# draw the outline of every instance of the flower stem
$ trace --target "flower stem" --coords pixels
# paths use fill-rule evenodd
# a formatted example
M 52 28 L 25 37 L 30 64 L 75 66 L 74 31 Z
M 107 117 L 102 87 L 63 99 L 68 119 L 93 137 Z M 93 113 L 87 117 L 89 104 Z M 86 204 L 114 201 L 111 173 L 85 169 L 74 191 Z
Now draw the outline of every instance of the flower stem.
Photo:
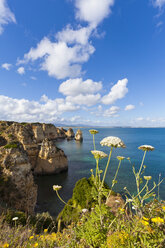
M 107 199 L 110 197 L 112 190 L 115 184 L 115 183 L 118 173 L 121 163 L 121 161 L 120 159 L 117 170 L 116 171 L 114 179 L 113 179 L 111 188 L 109 193 Z
M 105 169 L 103 178 L 101 186 L 102 189 L 104 182 L 106 175 L 107 171 L 110 161 L 112 153 L 113 148 L 111 145 L 111 148 L 108 159 L 107 164 Z
M 60 196 L 57 190 L 56 189 L 56 193 L 58 197 L 64 204 L 73 208 L 74 208 L 74 207 L 66 203 Z
M 142 169 L 143 163 L 144 165 L 144 161 L 146 154 L 146 150 L 145 150 L 142 161 L 139 171 L 137 174 L 136 179 L 137 189 L 138 195 L 140 190 L 139 187 L 140 189 L 140 174 Z M 139 194 L 139 196 L 140 196 L 140 195 Z
M 93 140 L 94 150 L 96 150 L 95 142 L 95 138 L 93 133 Z
M 97 179 L 97 174 L 99 170 L 98 163 L 99 165 L 99 159 L 96 159 L 96 177 Z

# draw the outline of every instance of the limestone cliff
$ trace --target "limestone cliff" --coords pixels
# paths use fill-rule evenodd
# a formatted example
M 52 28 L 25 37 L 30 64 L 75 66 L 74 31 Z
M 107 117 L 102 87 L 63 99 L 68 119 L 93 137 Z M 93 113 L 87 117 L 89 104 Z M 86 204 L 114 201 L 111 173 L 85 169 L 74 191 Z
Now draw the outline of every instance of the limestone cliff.
M 57 148 L 54 141 L 60 138 L 66 138 L 66 135 L 64 131 L 57 128 L 53 124 L 31 123 L 20 123 L 14 122 L 0 121 L 0 196 L 8 205 L 17 209 L 22 210 L 26 212 L 32 213 L 36 204 L 37 194 L 37 188 L 33 180 L 33 176 L 32 172 L 34 171 L 35 174 L 48 174 L 57 173 L 64 170 L 68 169 L 68 164 L 67 157 L 61 149 Z
M 24 211 L 32 214 L 34 210 L 36 204 L 37 196 L 37 187 L 34 182 L 32 173 L 31 169 L 31 165 L 29 162 L 27 154 L 24 150 L 22 145 L 18 142 L 0 148 L 0 186 L 0 197 L 7 205 L 16 209 Z

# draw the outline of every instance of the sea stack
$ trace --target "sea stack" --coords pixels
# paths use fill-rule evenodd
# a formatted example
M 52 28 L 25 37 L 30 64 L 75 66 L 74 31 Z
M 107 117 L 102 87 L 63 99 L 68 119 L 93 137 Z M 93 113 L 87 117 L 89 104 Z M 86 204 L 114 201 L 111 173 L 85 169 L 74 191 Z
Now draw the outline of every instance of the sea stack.
M 74 139 L 75 135 L 73 129 L 71 128 L 70 127 L 66 133 L 67 139 L 67 140 Z
M 77 141 L 81 141 L 82 142 L 83 141 L 83 137 L 82 132 L 80 129 L 78 129 L 75 136 L 75 140 Z

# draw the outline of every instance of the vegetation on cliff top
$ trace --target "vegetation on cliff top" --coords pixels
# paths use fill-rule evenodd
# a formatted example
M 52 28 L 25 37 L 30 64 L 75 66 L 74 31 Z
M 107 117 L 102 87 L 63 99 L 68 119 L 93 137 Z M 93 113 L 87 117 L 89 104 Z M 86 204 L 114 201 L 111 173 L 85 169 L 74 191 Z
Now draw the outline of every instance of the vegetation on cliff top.
M 154 147 L 147 145 L 140 146 L 139 149 L 143 151 L 143 158 L 138 170 L 136 171 L 129 158 L 125 158 L 121 156 L 117 156 L 118 165 L 116 168 L 116 172 L 109 188 L 104 183 L 108 169 L 110 165 L 111 157 L 113 149 L 120 147 L 125 148 L 124 142 L 117 137 L 106 137 L 100 142 L 102 146 L 106 146 L 110 147 L 110 151 L 108 155 L 101 151 L 96 150 L 94 135 L 98 134 L 98 130 L 89 130 L 93 137 L 94 149 L 92 153 L 96 161 L 96 171 L 91 170 L 91 178 L 88 179 L 84 178 L 78 181 L 74 189 L 72 198 L 66 203 L 64 208 L 57 218 L 58 224 L 54 227 L 48 226 L 47 228 L 43 227 L 39 231 L 35 228 L 37 221 L 34 225 L 27 216 L 25 223 L 20 223 L 22 217 L 18 216 L 7 217 L 7 213 L 0 221 L 1 228 L 0 235 L 0 247 L 48 247 L 89 248 L 126 248 L 124 247 L 137 248 L 141 247 L 148 248 L 157 247 L 161 248 L 165 247 L 165 202 L 160 200 L 154 190 L 159 187 L 162 181 L 160 177 L 157 184 L 154 182 L 152 187 L 149 187 L 152 177 L 144 174 L 146 167 L 144 164 L 145 157 L 147 153 L 153 151 Z M 129 161 L 135 177 L 137 192 L 133 194 L 129 193 L 129 189 L 125 188 L 125 201 L 122 205 L 118 197 L 113 194 L 113 188 L 116 183 L 120 167 L 124 158 Z M 104 171 L 99 169 L 101 160 L 106 158 L 108 156 L 107 164 Z M 61 186 L 56 185 L 52 186 L 60 200 L 64 202 L 59 193 Z M 112 212 L 112 197 L 117 211 Z

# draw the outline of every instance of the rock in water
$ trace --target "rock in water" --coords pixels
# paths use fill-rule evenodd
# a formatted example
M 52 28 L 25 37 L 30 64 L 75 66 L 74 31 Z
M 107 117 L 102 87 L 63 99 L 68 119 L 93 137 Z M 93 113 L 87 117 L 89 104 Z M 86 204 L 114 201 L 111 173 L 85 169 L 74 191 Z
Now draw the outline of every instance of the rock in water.
M 51 174 L 58 173 L 61 171 L 67 170 L 68 168 L 68 161 L 66 156 L 62 150 L 56 147 L 52 141 L 49 141 L 47 138 L 43 140 L 38 156 L 37 163 L 36 167 L 34 169 L 34 173 L 39 174 Z
M 71 128 L 70 127 L 66 133 L 67 138 L 68 140 L 73 139 L 74 139 L 75 135 L 73 129 Z
M 83 141 L 83 137 L 82 132 L 80 129 L 78 129 L 75 136 L 75 140 L 78 141 Z

